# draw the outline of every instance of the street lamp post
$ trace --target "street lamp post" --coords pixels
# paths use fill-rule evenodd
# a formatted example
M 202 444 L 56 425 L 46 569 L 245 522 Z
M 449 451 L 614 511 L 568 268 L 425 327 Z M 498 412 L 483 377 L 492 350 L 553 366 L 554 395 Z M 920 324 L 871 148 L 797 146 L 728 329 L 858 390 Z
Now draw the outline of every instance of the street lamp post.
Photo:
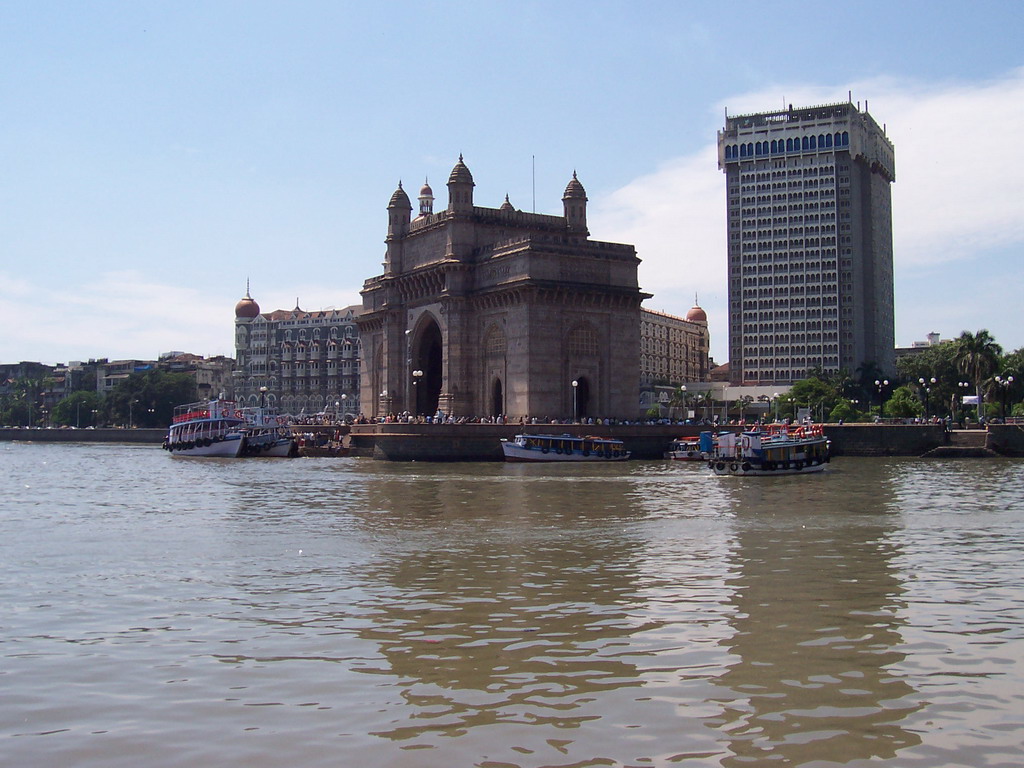
M 773 394 L 774 416 L 774 422 L 777 423 L 779 422 L 779 417 L 778 402 L 780 395 L 777 391 Z
M 936 379 L 933 377 L 927 380 L 921 376 L 918 381 L 923 396 L 925 409 L 925 419 L 929 418 L 929 395 L 931 387 L 936 383 Z
M 882 379 L 884 380 L 875 380 L 874 383 L 878 391 L 879 415 L 880 419 L 884 415 L 883 408 L 883 391 L 889 384 L 888 380 Z
M 413 406 L 412 411 L 418 414 L 419 408 L 419 391 L 418 384 L 424 375 L 422 370 L 417 369 L 412 371 L 413 383 Z
M 339 421 L 344 420 L 347 412 L 346 402 L 347 400 L 347 394 L 343 393 L 341 395 L 341 412 Z
M 957 386 L 958 386 L 960 393 L 961 414 L 966 417 L 965 405 L 963 401 L 964 393 L 968 391 L 971 386 L 970 382 L 963 381 L 959 381 Z
M 133 405 L 139 401 L 137 400 L 129 400 L 129 429 L 133 429 Z
M 1001 412 L 1003 421 L 1005 422 L 1006 416 L 1006 403 L 1008 391 L 1015 378 L 1011 375 L 1004 377 L 998 375 L 993 379 L 1000 390 L 1001 402 Z
M 575 423 L 577 420 L 577 393 L 579 384 L 578 380 L 574 379 L 571 383 L 573 390 L 573 422 Z

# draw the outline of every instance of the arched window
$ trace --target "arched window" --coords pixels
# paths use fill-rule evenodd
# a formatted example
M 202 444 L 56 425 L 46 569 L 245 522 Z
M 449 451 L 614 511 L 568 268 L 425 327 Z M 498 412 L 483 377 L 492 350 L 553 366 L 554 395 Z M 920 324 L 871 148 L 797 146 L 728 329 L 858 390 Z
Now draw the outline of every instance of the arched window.
M 793 151 L 793 139 L 791 138 L 787 138 L 786 143 L 786 151 L 789 152 Z
M 831 148 L 833 145 L 832 134 L 827 134 L 824 138 L 826 148 Z
M 574 327 L 569 333 L 567 337 L 567 352 L 570 357 L 592 357 L 598 355 L 598 346 L 597 335 L 593 327 L 588 324 L 582 324 Z
M 809 140 L 809 148 L 813 150 L 817 148 L 817 139 L 816 137 L 812 135 Z
M 849 133 L 844 131 L 842 134 L 842 145 L 844 146 L 848 146 L 849 144 Z
M 501 358 L 505 356 L 507 345 L 505 333 L 496 324 L 492 324 L 488 330 L 485 336 L 483 347 L 485 357 L 490 358 Z
M 809 148 L 809 140 L 807 136 L 803 136 L 805 137 L 802 137 L 801 146 L 802 144 L 802 150 L 808 150 Z

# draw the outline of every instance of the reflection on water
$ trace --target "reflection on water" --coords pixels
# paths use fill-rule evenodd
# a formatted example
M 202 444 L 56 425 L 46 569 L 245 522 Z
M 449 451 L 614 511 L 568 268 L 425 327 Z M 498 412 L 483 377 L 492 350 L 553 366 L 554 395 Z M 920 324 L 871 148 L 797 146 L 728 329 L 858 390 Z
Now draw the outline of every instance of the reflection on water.
M 1016 463 L 838 459 L 825 475 L 761 479 L 717 478 L 698 467 L 647 461 L 596 467 L 392 464 L 350 459 L 275 461 L 168 460 L 158 449 L 118 446 L 42 446 L 0 445 L 8 486 L 0 508 L 0 544 L 3 548 L 0 732 L 10 764 L 104 766 L 206 764 L 571 766 L 594 765 L 1011 765 L 1020 747 L 1024 610 L 1019 590 L 1024 559 L 1024 476 Z
M 825 500 L 820 482 L 796 505 L 792 488 L 765 486 L 756 489 L 761 505 L 739 513 L 752 518 L 739 533 L 736 560 L 740 566 L 734 580 L 735 634 L 722 643 L 740 659 L 717 679 L 731 693 L 723 699 L 723 711 L 713 724 L 729 735 L 731 755 L 722 765 L 774 764 L 803 765 L 816 761 L 891 758 L 900 750 L 920 743 L 920 737 L 901 726 L 906 715 L 922 707 L 896 666 L 904 660 L 901 634 L 902 584 L 892 561 L 900 554 L 890 537 L 899 520 L 894 514 L 894 485 L 885 465 L 875 464 L 869 477 L 861 477 L 871 492 Z

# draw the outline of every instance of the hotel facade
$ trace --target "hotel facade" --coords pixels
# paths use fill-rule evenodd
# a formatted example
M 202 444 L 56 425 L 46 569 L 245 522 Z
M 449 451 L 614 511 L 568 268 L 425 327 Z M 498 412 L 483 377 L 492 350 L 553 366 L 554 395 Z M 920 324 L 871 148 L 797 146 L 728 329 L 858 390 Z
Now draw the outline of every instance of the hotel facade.
M 885 132 L 859 103 L 835 104 L 727 117 L 724 129 L 718 132 L 718 163 L 726 178 L 727 215 L 730 383 L 734 385 L 780 385 L 802 380 L 814 368 L 830 374 L 844 369 L 852 375 L 859 367 L 873 364 L 886 373 L 894 372 L 894 332 L 891 185 L 895 179 L 894 149 Z

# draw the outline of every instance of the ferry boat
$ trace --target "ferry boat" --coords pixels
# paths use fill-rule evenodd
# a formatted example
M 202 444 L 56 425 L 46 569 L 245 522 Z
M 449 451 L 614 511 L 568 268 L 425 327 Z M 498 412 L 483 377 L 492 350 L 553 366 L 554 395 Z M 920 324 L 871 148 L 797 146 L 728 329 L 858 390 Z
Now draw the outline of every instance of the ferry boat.
M 177 406 L 162 447 L 173 456 L 234 458 L 240 455 L 244 445 L 246 421 L 234 401 L 222 400 L 209 400 Z
M 502 438 L 501 443 L 505 460 L 511 462 L 571 462 L 594 461 L 621 461 L 630 458 L 630 452 L 625 449 L 622 440 L 591 436 L 578 437 L 565 434 L 559 435 L 521 434 L 514 436 L 512 441 Z
M 706 446 L 702 438 L 678 438 L 673 440 L 668 451 L 664 457 L 671 460 L 688 461 L 707 461 L 709 457 L 709 453 L 711 449 L 711 441 L 708 440 Z
M 290 419 L 286 416 L 279 414 L 276 409 L 261 406 L 241 408 L 241 416 L 245 420 L 244 439 L 241 455 L 249 457 L 278 457 L 285 458 L 298 456 L 298 447 L 289 427 Z
M 751 475 L 760 476 L 816 473 L 824 470 L 830 459 L 830 444 L 820 425 L 805 427 L 770 427 L 764 430 L 748 431 L 740 434 L 724 433 L 717 436 L 712 454 L 708 460 L 708 467 L 718 475 Z

